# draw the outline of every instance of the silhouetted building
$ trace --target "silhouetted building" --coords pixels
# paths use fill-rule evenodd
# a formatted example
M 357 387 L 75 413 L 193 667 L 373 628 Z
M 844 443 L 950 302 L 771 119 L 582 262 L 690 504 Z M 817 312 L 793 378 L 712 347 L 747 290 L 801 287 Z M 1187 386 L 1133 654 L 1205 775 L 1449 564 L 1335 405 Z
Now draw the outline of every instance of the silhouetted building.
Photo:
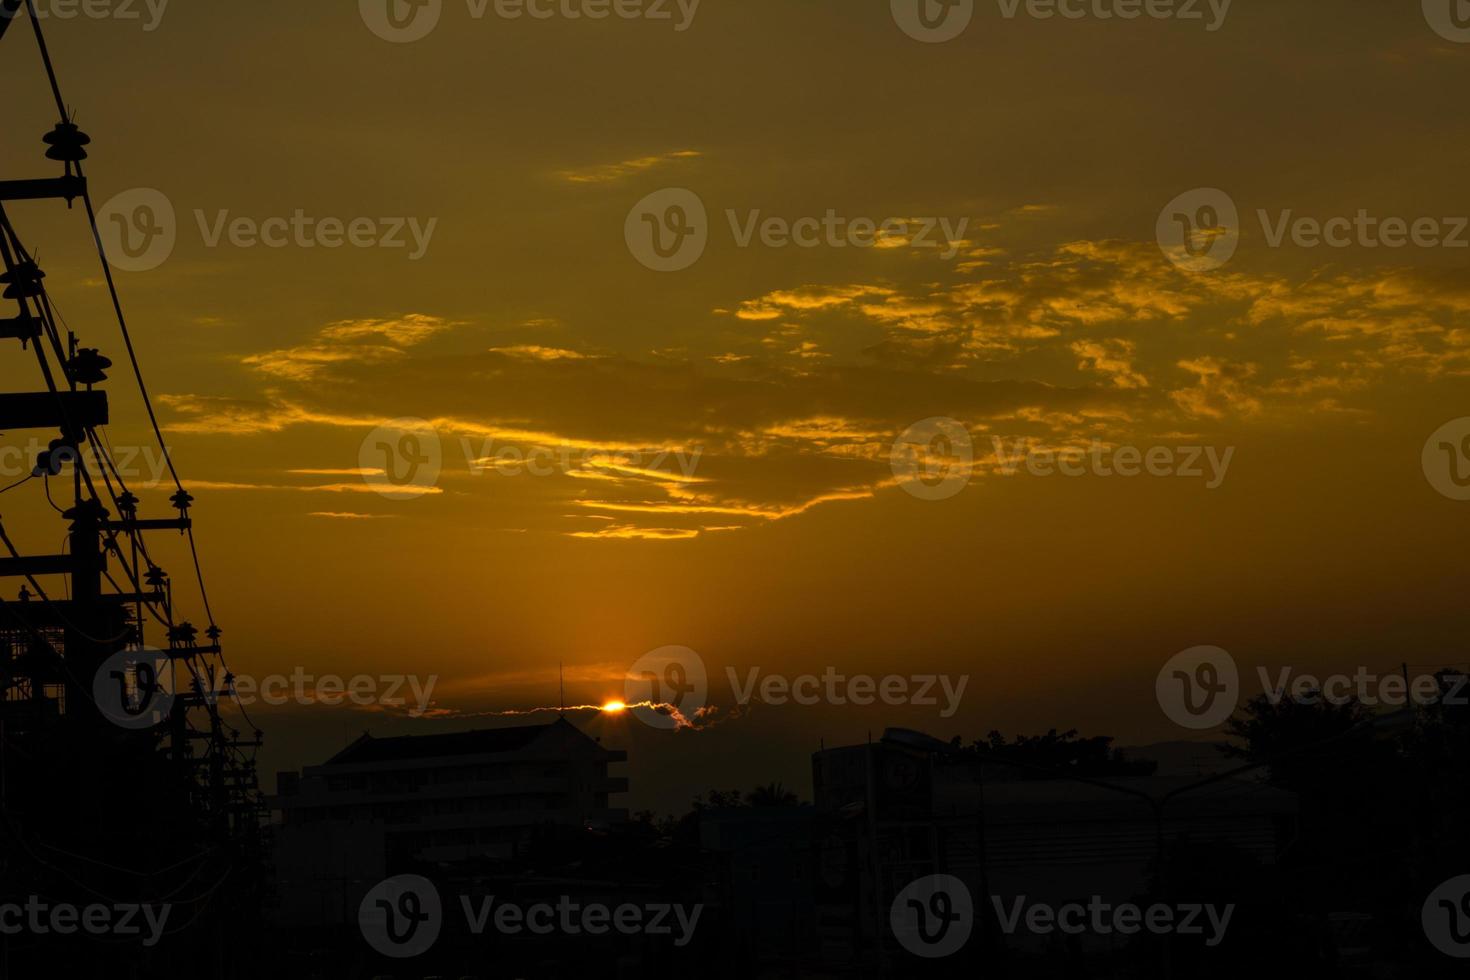
M 611 796 L 628 791 L 627 777 L 609 775 L 609 766 L 626 761 L 625 751 L 607 749 L 562 718 L 550 724 L 379 739 L 366 734 L 321 765 L 278 774 L 277 793 L 269 803 L 278 816 L 277 855 L 285 920 L 339 922 L 343 909 L 355 916 L 353 897 L 386 875 L 428 868 L 446 869 L 470 864 L 490 866 L 515 860 L 537 836 L 558 828 L 606 827 L 627 822 L 628 810 L 611 806 Z
M 813 794 L 817 813 L 816 874 L 813 886 L 815 933 L 823 964 L 832 969 L 861 971 L 894 945 L 880 938 L 889 932 L 889 907 L 895 895 L 914 879 L 943 872 L 963 879 L 976 897 L 980 895 L 978 831 L 979 791 L 969 767 L 947 763 L 943 753 L 929 748 L 944 745 L 926 737 L 919 748 L 884 738 L 881 742 L 826 749 L 813 754 Z
M 816 922 L 833 960 L 859 959 L 886 927 L 889 903 L 906 884 L 926 875 L 949 874 L 964 880 L 981 908 L 990 904 L 986 896 L 1063 904 L 1095 896 L 1124 902 L 1149 892 L 1161 846 L 1170 848 L 1180 841 L 1221 848 L 1263 866 L 1272 865 L 1296 832 L 1297 797 L 1252 779 L 1221 780 L 1201 792 L 1175 795 L 1159 811 L 1149 802 L 1202 783 L 1194 777 L 1108 777 L 1089 782 L 980 762 L 978 757 L 919 733 L 890 729 L 880 742 L 824 750 L 813 755 L 814 803 L 828 835 L 817 844 Z
M 704 895 L 711 921 L 722 925 L 717 956 L 738 976 L 772 976 L 779 966 L 806 963 L 816 959 L 810 941 L 814 931 L 812 892 L 815 810 L 809 805 L 747 806 L 704 810 L 699 819 L 699 845 L 711 860 Z

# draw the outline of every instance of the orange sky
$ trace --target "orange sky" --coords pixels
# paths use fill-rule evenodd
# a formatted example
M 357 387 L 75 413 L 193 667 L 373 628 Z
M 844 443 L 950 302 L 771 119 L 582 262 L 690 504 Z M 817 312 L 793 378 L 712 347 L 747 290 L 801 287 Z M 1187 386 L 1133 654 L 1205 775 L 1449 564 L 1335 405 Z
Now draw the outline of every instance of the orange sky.
M 939 45 L 912 41 L 881 4 L 704 1 L 686 30 L 652 20 L 478 19 L 450 0 L 435 31 L 413 44 L 381 40 L 348 4 L 166 6 L 158 22 L 51 18 L 46 25 L 67 98 L 94 142 L 88 171 L 98 203 L 140 187 L 159 192 L 175 212 L 173 251 L 157 266 L 118 277 L 167 434 L 192 493 L 215 606 L 239 672 L 438 673 L 438 707 L 466 712 L 554 703 L 557 661 L 568 663 L 572 702 L 619 696 L 625 666 L 666 643 L 696 648 L 716 672 L 710 700 L 729 704 L 724 666 L 782 671 L 938 671 L 972 676 L 961 712 L 765 708 L 706 737 L 757 749 L 706 772 L 695 736 L 673 752 L 693 765 L 686 781 L 749 782 L 771 771 L 802 787 L 813 746 L 904 723 L 944 735 L 1081 726 L 1136 742 L 1178 737 L 1153 702 L 1153 674 L 1178 649 L 1217 643 L 1246 663 L 1341 669 L 1462 656 L 1467 505 L 1435 492 L 1420 463 L 1429 433 L 1470 411 L 1470 248 L 1277 245 L 1268 233 L 1288 208 L 1293 217 L 1453 218 L 1468 213 L 1464 95 L 1470 48 L 1431 31 L 1418 5 L 1235 4 L 1218 30 L 1182 20 L 1010 19 L 983 2 L 963 35 Z M 72 329 L 122 363 L 80 214 L 36 202 L 10 207 Z M 1224 480 L 1003 474 L 994 439 L 1003 446 L 1233 449 Z M 1221 188 L 1238 208 L 1238 249 L 1224 267 L 1193 273 L 1170 264 L 1154 236 L 1162 207 L 1191 188 Z M 877 248 L 740 245 L 750 220 L 824 217 L 939 219 L 964 232 L 929 249 L 892 235 Z M 13 95 L 0 162 L 6 177 L 50 174 L 38 137 L 55 122 L 26 24 L 0 44 L 0 80 Z M 897 487 L 891 447 L 908 427 L 934 416 L 954 420 L 974 439 L 976 467 L 960 493 L 929 501 Z M 705 208 L 706 251 L 682 272 L 646 269 L 624 238 L 637 203 L 670 187 L 692 190 Z M 440 442 L 438 491 L 388 500 L 358 473 L 373 428 L 400 416 L 429 420 Z M 403 224 L 404 248 L 232 245 L 229 221 L 287 219 Z M 280 765 L 313 761 L 362 726 L 429 730 L 340 708 L 275 712 L 272 746 Z M 62 531 L 31 489 L 3 499 L 7 526 L 28 551 L 51 551 Z M 138 396 L 115 370 L 113 445 L 146 446 Z M 506 449 L 554 461 L 549 476 L 474 470 L 473 461 Z M 0 363 L 6 389 L 35 388 L 34 363 L 13 355 Z

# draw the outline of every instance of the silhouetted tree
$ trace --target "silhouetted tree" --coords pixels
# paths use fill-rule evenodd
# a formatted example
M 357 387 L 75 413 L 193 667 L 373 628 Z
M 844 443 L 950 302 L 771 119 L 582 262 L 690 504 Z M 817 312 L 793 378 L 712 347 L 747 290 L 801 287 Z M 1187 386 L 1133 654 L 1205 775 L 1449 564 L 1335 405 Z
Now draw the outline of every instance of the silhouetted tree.
M 692 811 L 696 814 L 700 811 L 708 809 L 720 809 L 744 806 L 743 795 L 739 790 L 731 790 L 710 790 L 703 796 L 696 796 L 691 804 Z
M 996 761 L 1019 763 L 1011 774 L 1018 779 L 1049 779 L 1066 775 L 1086 777 L 1108 777 L 1146 776 L 1155 773 L 1157 762 L 1129 759 L 1123 751 L 1113 748 L 1113 736 L 1081 737 L 1075 728 L 1061 733 L 1053 729 L 1044 735 L 1034 736 L 1020 735 L 1009 741 L 999 731 L 991 731 L 986 740 L 975 742 L 969 751 Z
M 1465 796 L 1451 788 L 1454 781 L 1464 785 L 1464 755 L 1439 736 L 1458 720 L 1443 705 L 1416 706 L 1412 730 L 1396 733 L 1368 724 L 1376 713 L 1355 700 L 1329 701 L 1316 690 L 1297 697 L 1255 697 L 1225 727 L 1235 742 L 1220 747 L 1228 757 L 1260 765 L 1269 784 L 1298 794 L 1301 832 L 1284 857 L 1283 894 L 1290 904 L 1324 924 L 1332 913 L 1366 913 L 1372 915 L 1371 942 L 1378 953 L 1397 956 L 1423 942 L 1418 930 L 1418 906 L 1427 890 L 1444 878 L 1442 854 L 1459 845 L 1459 833 L 1439 834 L 1445 826 L 1463 826 Z
M 777 781 L 758 787 L 745 795 L 747 804 L 754 807 L 795 806 L 800 802 L 797 794 L 786 790 L 783 784 Z
M 1247 703 L 1242 713 L 1230 718 L 1225 727 L 1227 733 L 1241 744 L 1226 743 L 1219 748 L 1227 757 L 1264 766 L 1273 785 L 1298 792 L 1311 792 L 1323 789 L 1345 774 L 1363 765 L 1367 754 L 1384 761 L 1393 755 L 1392 745 L 1375 741 L 1374 732 L 1362 726 L 1374 716 L 1354 699 L 1335 704 L 1313 690 L 1301 698 L 1258 696 Z

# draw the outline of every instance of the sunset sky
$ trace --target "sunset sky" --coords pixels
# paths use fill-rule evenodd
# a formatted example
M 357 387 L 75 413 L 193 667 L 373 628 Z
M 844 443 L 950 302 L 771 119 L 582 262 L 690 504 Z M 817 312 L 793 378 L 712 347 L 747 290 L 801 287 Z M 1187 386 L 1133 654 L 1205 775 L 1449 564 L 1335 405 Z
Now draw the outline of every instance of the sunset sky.
M 160 18 L 46 21 L 65 96 L 93 141 L 87 172 L 98 203 L 139 187 L 160 191 L 176 212 L 176 247 L 156 269 L 117 272 L 137 345 L 195 511 L 212 600 L 238 673 L 438 674 L 433 722 L 323 706 L 265 711 L 269 770 L 319 761 L 364 728 L 400 734 L 497 723 L 465 714 L 556 704 L 559 660 L 574 704 L 621 696 L 626 667 L 657 646 L 687 645 L 711 665 L 710 702 L 732 704 L 724 671 L 969 674 L 962 710 L 950 719 L 930 709 L 760 707 L 707 732 L 655 733 L 627 717 L 577 720 L 634 752 L 632 804 L 673 805 L 700 789 L 780 778 L 807 794 L 810 750 L 902 724 L 945 737 L 1077 727 L 1135 744 L 1186 737 L 1154 703 L 1155 673 L 1179 649 L 1214 643 L 1247 664 L 1321 671 L 1464 659 L 1470 505 L 1435 492 L 1420 461 L 1431 432 L 1470 411 L 1470 247 L 1271 246 L 1280 217 L 1452 220 L 1468 214 L 1470 48 L 1432 30 L 1418 4 L 1236 1 L 1216 31 L 1197 21 L 1010 18 L 983 1 L 963 35 L 932 45 L 905 36 L 884 1 L 705 0 L 684 31 L 674 21 L 474 18 L 462 0 L 446 0 L 437 29 L 412 44 L 376 37 L 353 3 L 170 4 Z M 9 206 L 71 328 L 114 360 L 112 445 L 149 445 L 81 212 L 41 201 Z M 1041 447 L 1206 447 L 1234 453 L 1218 488 L 1196 478 L 1004 475 L 991 438 Z M 891 236 L 873 248 L 740 246 L 725 212 L 762 218 L 941 219 L 964 233 L 934 249 Z M 57 121 L 27 24 L 0 41 L 8 136 L 0 148 L 5 178 L 53 175 L 39 138 Z M 429 238 L 403 248 L 208 245 L 220 219 L 293 217 L 408 219 Z M 1239 207 L 1238 250 L 1223 267 L 1194 273 L 1171 264 L 1154 236 L 1164 205 L 1195 188 L 1220 188 Z M 691 190 L 707 209 L 708 248 L 684 271 L 646 269 L 624 238 L 634 204 L 669 187 Z M 975 441 L 971 482 L 947 499 L 923 499 L 896 484 L 891 447 L 907 428 L 931 417 L 957 420 Z M 369 433 L 401 416 L 429 420 L 443 450 L 436 492 L 388 500 L 358 473 Z M 0 499 L 7 527 L 26 551 L 53 552 L 64 531 L 35 485 Z M 552 476 L 473 471 L 474 458 L 542 446 L 572 463 Z M 35 362 L 13 349 L 0 363 L 4 390 L 36 390 Z M 175 542 L 159 539 L 181 584 L 187 568 Z M 141 492 L 156 516 L 172 489 Z M 688 764 L 653 773 L 650 758 Z

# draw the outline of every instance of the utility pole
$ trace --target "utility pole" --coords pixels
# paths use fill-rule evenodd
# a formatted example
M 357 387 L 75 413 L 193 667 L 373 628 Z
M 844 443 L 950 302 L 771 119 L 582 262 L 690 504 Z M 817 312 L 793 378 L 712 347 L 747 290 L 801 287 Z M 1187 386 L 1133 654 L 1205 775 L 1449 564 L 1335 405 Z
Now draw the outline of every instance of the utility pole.
M 43 384 L 36 391 L 0 392 L 0 433 L 47 430 L 49 442 L 28 478 L 37 491 L 70 488 L 70 505 L 60 512 L 68 527 L 62 554 L 23 555 L 0 521 L 0 579 L 23 578 L 19 602 L 0 601 L 0 655 L 8 659 L 0 706 L 0 819 L 23 824 L 1 852 L 6 876 L 50 888 L 59 869 L 36 857 L 30 842 L 88 860 L 104 894 L 118 872 L 173 895 L 216 864 L 256 859 L 262 807 L 253 763 L 236 752 L 247 743 L 226 728 L 215 703 L 214 670 L 206 670 L 212 689 L 169 690 L 159 683 L 183 669 L 196 678 L 195 659 L 222 656 L 212 616 L 202 645 L 193 626 L 175 621 L 169 578 L 153 562 L 143 534 L 170 531 L 187 534 L 205 611 L 209 605 L 193 542 L 190 503 L 153 416 L 82 167 L 91 139 L 71 121 L 33 0 L 0 0 L 0 39 L 26 7 L 60 120 L 44 138 L 46 156 L 63 174 L 0 180 L 0 297 L 9 308 L 0 314 L 0 354 L 34 358 Z M 130 492 L 99 431 L 110 422 L 108 394 L 99 388 L 113 362 L 86 346 L 59 319 L 42 270 L 5 212 L 10 201 L 60 201 L 84 216 L 149 419 L 178 491 L 170 499 L 178 517 L 140 520 L 139 499 Z M 144 610 L 168 628 L 167 649 L 152 659 L 141 653 L 111 678 L 98 675 L 115 653 L 145 645 Z M 0 972 L 8 976 L 11 952 L 22 974 L 46 952 L 32 944 L 12 950 L 0 936 Z M 177 695 L 165 719 L 152 714 L 123 719 L 112 708 L 156 712 L 159 693 Z M 96 962 L 134 973 L 110 948 Z M 128 851 L 141 838 L 154 842 L 142 851 Z

